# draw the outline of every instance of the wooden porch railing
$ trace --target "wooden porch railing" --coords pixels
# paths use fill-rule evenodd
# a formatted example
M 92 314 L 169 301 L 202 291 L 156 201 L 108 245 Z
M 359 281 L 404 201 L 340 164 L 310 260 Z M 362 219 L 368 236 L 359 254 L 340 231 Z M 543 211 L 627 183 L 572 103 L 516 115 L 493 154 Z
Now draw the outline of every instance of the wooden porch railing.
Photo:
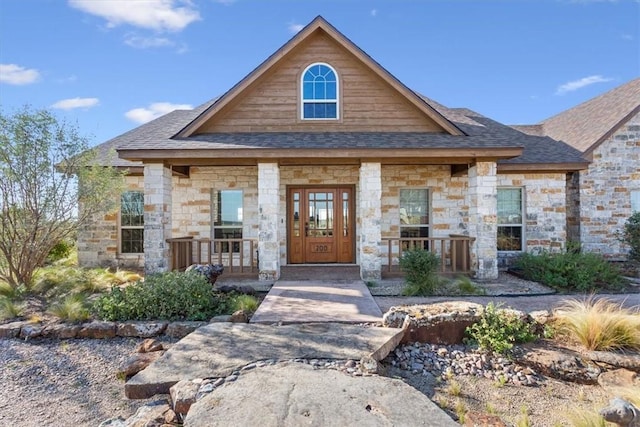
M 190 237 L 181 237 L 166 240 L 170 247 L 171 270 L 184 270 L 192 264 L 221 264 L 225 267 L 224 274 L 258 273 L 257 239 L 194 239 Z
M 386 243 L 387 257 L 387 265 L 382 267 L 388 272 L 399 271 L 398 260 L 401 258 L 404 251 L 416 249 L 426 249 L 440 257 L 440 271 L 443 273 L 455 273 L 466 274 L 471 273 L 471 264 L 470 260 L 471 246 L 475 238 L 462 235 L 451 235 L 447 237 L 409 238 L 383 238 L 383 247 Z

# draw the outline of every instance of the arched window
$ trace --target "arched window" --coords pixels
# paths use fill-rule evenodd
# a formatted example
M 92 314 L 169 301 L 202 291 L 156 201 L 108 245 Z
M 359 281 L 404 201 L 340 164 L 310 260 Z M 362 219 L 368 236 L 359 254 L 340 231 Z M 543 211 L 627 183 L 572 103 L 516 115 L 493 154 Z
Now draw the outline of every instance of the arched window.
M 338 83 L 337 74 L 333 68 L 329 65 L 324 63 L 314 63 L 306 68 L 302 74 L 302 83 L 301 87 L 302 95 L 302 103 L 301 110 L 302 119 L 338 119 Z

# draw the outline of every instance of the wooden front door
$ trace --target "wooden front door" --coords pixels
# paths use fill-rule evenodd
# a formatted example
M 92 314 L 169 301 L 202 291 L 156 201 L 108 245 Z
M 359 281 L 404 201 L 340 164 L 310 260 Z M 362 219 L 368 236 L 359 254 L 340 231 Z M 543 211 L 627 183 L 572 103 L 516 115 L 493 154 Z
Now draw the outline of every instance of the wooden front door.
M 354 263 L 354 236 L 355 238 L 353 187 L 295 187 L 289 188 L 287 197 L 288 215 L 288 245 L 289 263 Z

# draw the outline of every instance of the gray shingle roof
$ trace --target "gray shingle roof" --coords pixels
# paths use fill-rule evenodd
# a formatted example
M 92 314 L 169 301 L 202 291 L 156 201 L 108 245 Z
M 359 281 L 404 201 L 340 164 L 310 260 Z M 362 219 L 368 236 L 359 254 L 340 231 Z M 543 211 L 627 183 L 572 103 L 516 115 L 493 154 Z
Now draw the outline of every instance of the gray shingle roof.
M 591 99 L 579 105 L 547 119 L 542 122 L 544 134 L 558 140 L 562 140 L 582 152 L 586 152 L 593 146 L 600 143 L 613 130 L 631 113 L 640 107 L 640 78 L 637 78 L 597 97 Z

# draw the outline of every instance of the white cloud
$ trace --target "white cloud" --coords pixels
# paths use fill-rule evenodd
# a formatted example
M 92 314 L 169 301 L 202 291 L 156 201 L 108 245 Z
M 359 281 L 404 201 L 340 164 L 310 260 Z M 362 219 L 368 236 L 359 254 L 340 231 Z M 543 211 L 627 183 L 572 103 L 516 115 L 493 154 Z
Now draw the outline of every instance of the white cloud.
M 90 108 L 99 105 L 99 98 L 81 98 L 77 97 L 75 98 L 63 99 L 51 105 L 51 108 L 58 109 L 66 110 L 70 110 L 78 108 Z
M 15 85 L 24 85 L 33 83 L 39 80 L 41 74 L 35 69 L 28 69 L 15 64 L 0 64 L 0 82 Z
M 160 31 L 166 30 L 171 31 L 180 31 L 193 22 L 201 19 L 199 12 L 195 9 L 190 0 L 68 0 L 70 6 L 88 13 L 104 18 L 107 22 L 107 26 L 111 28 L 123 24 L 127 24 L 138 27 Z
M 370 11 L 370 15 L 373 17 L 377 16 L 378 11 L 376 10 L 378 9 L 373 9 Z
M 165 102 L 161 102 L 159 103 L 153 103 L 146 107 L 136 108 L 128 111 L 124 114 L 127 118 L 135 122 L 142 124 L 150 121 L 175 110 L 185 110 L 194 108 L 188 104 L 176 104 Z
M 565 83 L 559 86 L 556 91 L 556 95 L 562 95 L 568 92 L 571 92 L 593 84 L 612 81 L 614 79 L 604 77 L 601 75 L 593 75 Z
M 289 23 L 288 28 L 291 33 L 294 34 L 298 33 L 298 32 L 304 28 L 304 26 L 303 24 L 295 23 L 291 22 L 293 23 Z
M 169 39 L 165 37 L 145 37 L 134 35 L 129 35 L 125 37 L 125 44 L 135 48 L 142 49 L 160 47 L 168 47 L 173 46 L 176 44 Z

